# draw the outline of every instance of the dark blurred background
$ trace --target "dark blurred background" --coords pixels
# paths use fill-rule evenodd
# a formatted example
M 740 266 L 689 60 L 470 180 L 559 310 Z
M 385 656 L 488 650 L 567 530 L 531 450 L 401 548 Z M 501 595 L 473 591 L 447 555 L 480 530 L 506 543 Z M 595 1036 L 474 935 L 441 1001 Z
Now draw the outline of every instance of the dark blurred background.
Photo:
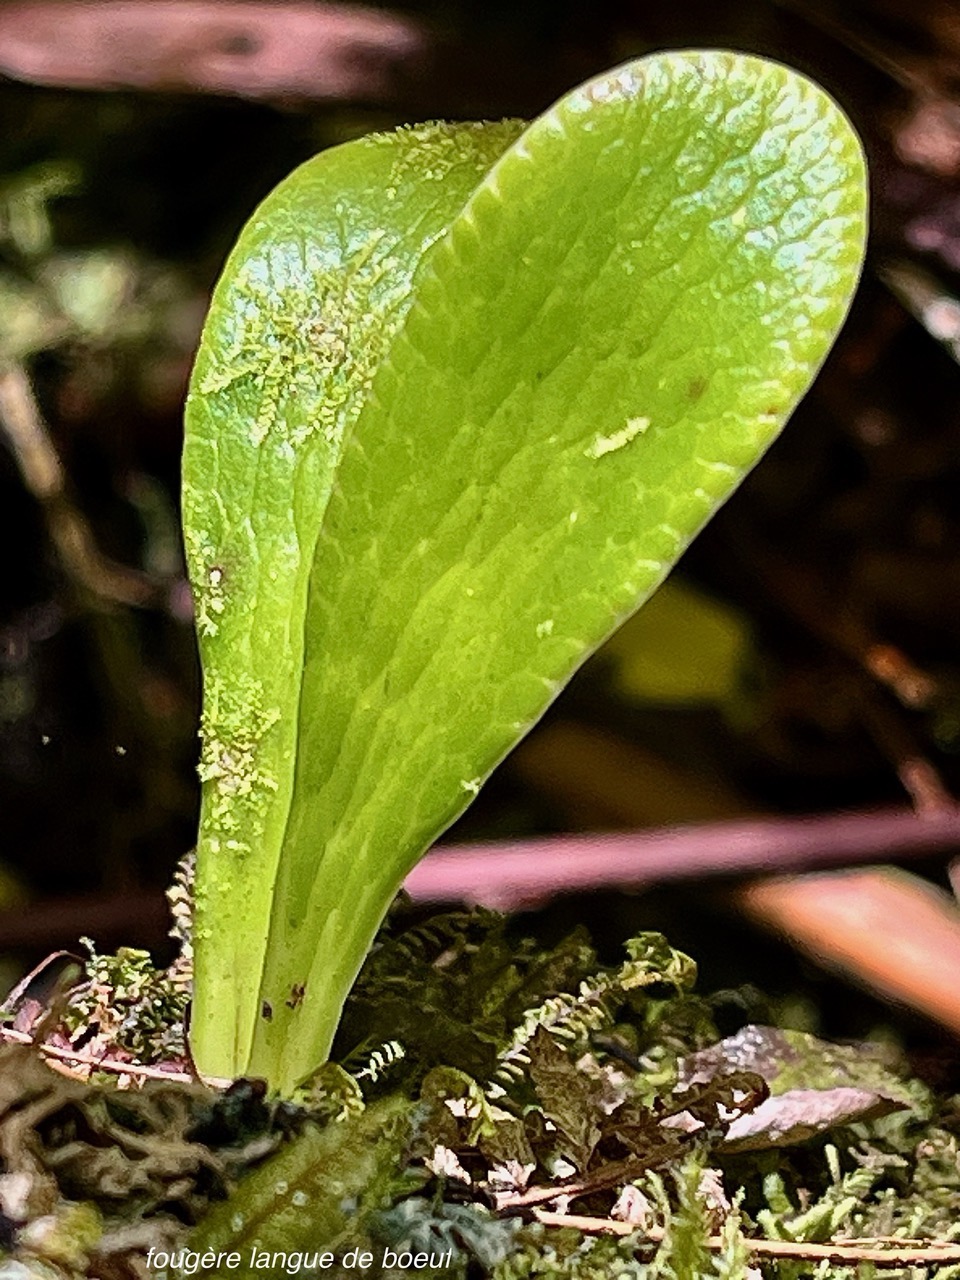
M 765 984 L 797 1023 L 860 1031 L 888 1018 L 926 1044 L 960 1030 L 953 964 L 960 966 L 960 924 L 950 889 L 951 851 L 960 848 L 960 502 L 960 9 L 945 0 L 713 0 L 680 5 L 487 0 L 365 6 L 221 0 L 27 0 L 0 4 L 0 947 L 9 979 L 47 951 L 93 933 L 101 944 L 164 947 L 163 887 L 195 838 L 199 677 L 177 524 L 182 402 L 209 292 L 231 243 L 258 200 L 296 164 L 325 146 L 408 120 L 533 115 L 590 73 L 664 47 L 719 46 L 771 55 L 813 76 L 841 102 L 863 137 L 871 165 L 873 210 L 869 264 L 847 327 L 811 393 L 767 458 L 696 544 L 656 601 L 593 661 L 486 790 L 452 838 L 500 840 L 557 832 L 686 828 L 646 869 L 643 897 L 603 896 L 557 905 L 543 927 L 556 930 L 584 912 L 610 944 L 639 925 L 662 927 L 704 960 L 709 985 Z M 895 1014 L 799 961 L 783 938 L 900 1002 Z M 880 868 L 837 877 L 823 868 L 911 860 L 911 874 Z M 767 843 L 748 857 L 738 822 L 758 818 Z M 756 881 L 756 871 L 808 874 Z

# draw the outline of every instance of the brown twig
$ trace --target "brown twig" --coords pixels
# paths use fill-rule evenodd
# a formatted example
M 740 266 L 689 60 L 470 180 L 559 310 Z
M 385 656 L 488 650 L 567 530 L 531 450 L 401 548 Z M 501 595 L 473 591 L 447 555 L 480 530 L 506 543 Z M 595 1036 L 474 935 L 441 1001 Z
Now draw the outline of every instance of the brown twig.
M 819 3 L 813 3 L 809 0 L 774 0 L 779 6 L 801 15 L 805 21 L 823 31 L 826 35 L 849 49 L 864 61 L 881 71 L 897 84 L 918 94 L 929 93 L 931 85 L 924 76 L 922 66 L 917 66 L 905 57 L 901 48 L 894 43 L 885 41 L 876 33 L 864 34 L 860 25 L 845 21 Z
M 749 560 L 753 573 L 770 598 L 809 634 L 834 651 L 851 661 L 871 679 L 889 690 L 901 704 L 911 710 L 922 710 L 929 706 L 938 691 L 937 681 L 896 646 L 875 635 L 859 618 L 844 611 L 831 610 L 827 603 L 829 596 L 819 575 L 795 561 L 784 562 L 767 548 L 752 545 Z
M 43 508 L 49 533 L 65 571 L 89 599 L 135 606 L 165 605 L 168 586 L 139 571 L 117 564 L 101 554 L 86 520 L 70 499 L 61 462 L 39 410 L 26 372 L 20 363 L 0 364 L 0 428 L 8 440 L 25 485 Z
M 0 1005 L 0 1012 L 10 1012 L 15 1010 L 26 995 L 27 991 L 36 980 L 60 960 L 69 960 L 82 964 L 82 958 L 70 951 L 60 949 L 49 954 L 37 964 L 13 986 L 3 1001 Z
M 928 1246 L 886 1248 L 872 1238 L 856 1242 L 814 1243 L 744 1238 L 747 1248 L 758 1257 L 783 1258 L 811 1261 L 824 1261 L 844 1265 L 863 1263 L 892 1267 L 947 1265 L 960 1263 L 960 1244 L 932 1244 Z M 661 1244 L 665 1234 L 662 1228 L 641 1228 L 634 1224 L 609 1219 L 534 1210 L 536 1218 L 546 1226 L 574 1228 L 586 1234 L 640 1235 L 651 1244 Z M 707 1249 L 719 1251 L 726 1247 L 726 1242 L 721 1236 L 711 1236 L 706 1240 Z
M 497 1210 L 501 1213 L 509 1213 L 532 1208 L 545 1203 L 563 1198 L 573 1199 L 623 1185 L 676 1154 L 675 1145 L 665 1145 L 662 1159 L 638 1158 L 611 1163 L 590 1177 L 551 1186 L 533 1186 L 516 1195 L 497 1200 Z
M 950 793 L 933 762 L 925 755 L 908 724 L 879 692 L 862 680 L 863 694 L 859 704 L 860 715 L 875 743 L 893 765 L 903 788 L 909 796 L 916 812 L 923 816 L 956 810 L 957 802 Z
M 121 1062 L 63 1048 L 34 1040 L 30 1035 L 7 1027 L 0 1027 L 0 1040 L 35 1047 L 40 1054 L 57 1062 L 120 1075 L 131 1075 L 139 1078 L 190 1083 L 197 1083 L 196 1078 L 183 1071 L 172 1071 L 131 1062 Z

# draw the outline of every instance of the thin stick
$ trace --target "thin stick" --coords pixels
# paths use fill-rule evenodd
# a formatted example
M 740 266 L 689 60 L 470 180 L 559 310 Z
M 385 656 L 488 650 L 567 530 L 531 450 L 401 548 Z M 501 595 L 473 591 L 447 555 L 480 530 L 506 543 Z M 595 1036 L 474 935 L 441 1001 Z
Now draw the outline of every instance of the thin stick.
M 852 1243 L 834 1243 L 822 1244 L 776 1240 L 745 1239 L 745 1244 L 751 1252 L 761 1257 L 824 1261 L 853 1266 L 862 1262 L 891 1267 L 947 1265 L 960 1263 L 960 1244 L 935 1244 L 923 1247 L 885 1248 L 873 1239 Z M 660 1244 L 665 1234 L 662 1228 L 641 1229 L 635 1224 L 607 1219 L 534 1210 L 535 1217 L 546 1226 L 572 1227 L 587 1234 L 611 1234 L 625 1236 L 641 1233 L 652 1244 Z M 718 1236 L 710 1236 L 705 1243 L 710 1251 L 720 1251 L 728 1243 Z
M 0 364 L 0 427 L 9 442 L 25 485 L 41 505 L 46 518 L 48 530 L 63 566 L 73 582 L 97 599 L 140 607 L 164 605 L 168 587 L 144 573 L 113 562 L 101 553 L 85 518 L 69 498 L 63 467 L 42 417 L 25 370 L 19 363 Z
M 18 1005 L 33 982 L 52 965 L 58 960 L 66 958 L 81 964 L 83 959 L 75 953 L 64 949 L 60 949 L 49 954 L 29 971 L 11 990 L 0 1005 L 0 1012 L 14 1012 Z
M 531 1208 L 540 1204 L 565 1197 L 573 1199 L 621 1185 L 630 1181 L 676 1154 L 675 1147 L 665 1146 L 660 1160 L 641 1160 L 637 1158 L 611 1163 L 591 1177 L 552 1186 L 533 1186 L 516 1195 L 499 1199 L 497 1203 L 498 1212 L 503 1213 Z
M 853 812 L 796 818 L 765 818 L 725 821 L 610 835 L 577 835 L 435 848 L 409 875 L 404 887 L 415 901 L 437 903 L 462 902 L 509 910 L 540 903 L 562 894 L 589 890 L 634 888 L 666 881 L 709 875 L 749 875 L 880 862 L 960 847 L 960 804 L 919 816 L 907 810 Z
M 471 903 L 508 911 L 543 902 L 569 892 L 639 887 L 671 881 L 720 875 L 747 876 L 874 863 L 901 862 L 940 851 L 960 850 L 960 804 L 949 811 L 939 810 L 920 817 L 905 808 L 781 818 L 738 819 L 603 835 L 566 835 L 553 838 L 436 846 L 409 876 L 404 887 L 416 902 L 438 904 Z M 0 945 L 6 948 L 51 946 L 85 932 L 98 936 L 128 932 L 133 923 L 141 933 L 156 929 L 158 941 L 165 927 L 166 905 L 160 890 L 98 897 L 79 897 L 38 903 L 25 912 L 21 906 L 0 911 Z
M 0 1027 L 0 1039 L 36 1048 L 41 1055 L 66 1063 L 120 1075 L 128 1075 L 149 1079 L 195 1084 L 197 1080 L 186 1072 L 166 1070 L 141 1064 L 105 1060 L 92 1055 L 66 1049 L 36 1041 L 29 1035 L 7 1027 Z
M 924 754 L 909 726 L 864 678 L 861 682 L 863 689 L 863 697 L 860 703 L 860 713 L 864 723 L 877 745 L 894 765 L 902 786 L 909 796 L 916 812 L 922 816 L 955 810 L 957 804 L 931 760 Z
M 773 602 L 816 639 L 853 663 L 874 681 L 886 688 L 909 710 L 921 710 L 929 706 L 937 694 L 939 686 L 937 680 L 898 648 L 873 633 L 861 619 L 846 612 L 831 611 L 824 602 L 828 597 L 821 577 L 793 562 L 787 562 L 770 551 L 751 544 L 748 561 L 754 578 Z M 744 548 L 741 540 L 731 546 L 737 552 Z

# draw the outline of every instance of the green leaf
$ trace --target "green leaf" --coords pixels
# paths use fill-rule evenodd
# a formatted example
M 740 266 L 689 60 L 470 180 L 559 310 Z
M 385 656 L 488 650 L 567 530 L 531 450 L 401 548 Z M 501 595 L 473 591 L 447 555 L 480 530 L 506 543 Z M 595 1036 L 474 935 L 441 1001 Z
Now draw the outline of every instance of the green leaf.
M 864 175 L 859 145 L 843 116 L 815 86 L 782 67 L 729 53 L 657 54 L 580 87 L 527 129 L 468 195 L 448 193 L 446 233 L 425 239 L 404 307 L 379 317 L 377 289 L 366 285 L 368 315 L 344 337 L 342 360 L 362 360 L 363 373 L 349 372 L 345 406 L 330 415 L 326 381 L 312 372 L 329 357 L 328 323 L 310 330 L 312 292 L 334 289 L 311 265 L 332 261 L 305 248 L 306 226 L 331 220 L 329 205 L 296 222 L 295 248 L 272 265 L 273 237 L 289 245 L 291 218 L 279 206 L 255 219 L 217 294 L 215 330 L 197 364 L 186 468 L 191 563 L 207 638 L 204 770 L 207 786 L 201 843 L 195 1054 L 207 1073 L 249 1069 L 287 1090 L 327 1055 L 342 1003 L 392 895 L 424 850 L 470 801 L 494 766 L 536 720 L 576 668 L 657 586 L 686 545 L 775 437 L 832 343 L 858 276 L 864 231 Z M 399 144 L 392 140 L 340 148 L 313 197 L 340 203 L 343 244 L 368 244 L 375 217 L 399 222 L 412 195 L 392 206 L 366 167 Z M 424 136 L 416 163 L 431 173 L 435 142 Z M 362 336 L 376 340 L 372 356 L 357 356 Z
M 563 1154 L 573 1161 L 580 1173 L 585 1172 L 602 1132 L 597 1121 L 602 1117 L 604 1082 L 587 1074 L 576 1066 L 550 1033 L 541 1025 L 529 1042 L 529 1074 L 545 1117 L 559 1130 Z
M 204 673 L 203 802 L 197 868 L 196 993 L 192 1044 L 199 1061 L 212 1075 L 237 1076 L 248 1063 L 278 860 L 292 790 L 304 645 L 304 614 L 312 554 L 337 465 L 343 433 L 356 418 L 374 372 L 410 305 L 412 272 L 493 161 L 523 126 L 508 121 L 498 125 L 432 125 L 369 137 L 325 152 L 298 169 L 265 200 L 242 233 L 215 292 L 192 379 L 183 463 L 183 520 Z

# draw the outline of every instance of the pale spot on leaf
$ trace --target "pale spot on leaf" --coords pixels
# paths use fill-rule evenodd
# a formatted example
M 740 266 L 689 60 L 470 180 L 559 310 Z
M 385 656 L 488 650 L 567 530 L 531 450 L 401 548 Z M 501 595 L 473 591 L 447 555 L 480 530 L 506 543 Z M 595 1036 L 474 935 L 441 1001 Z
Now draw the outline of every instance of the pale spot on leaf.
M 618 431 L 606 436 L 597 436 L 584 452 L 585 457 L 593 459 L 598 459 L 610 453 L 620 450 L 640 435 L 644 434 L 651 424 L 650 419 L 645 417 L 636 417 L 628 420 L 624 427 Z

